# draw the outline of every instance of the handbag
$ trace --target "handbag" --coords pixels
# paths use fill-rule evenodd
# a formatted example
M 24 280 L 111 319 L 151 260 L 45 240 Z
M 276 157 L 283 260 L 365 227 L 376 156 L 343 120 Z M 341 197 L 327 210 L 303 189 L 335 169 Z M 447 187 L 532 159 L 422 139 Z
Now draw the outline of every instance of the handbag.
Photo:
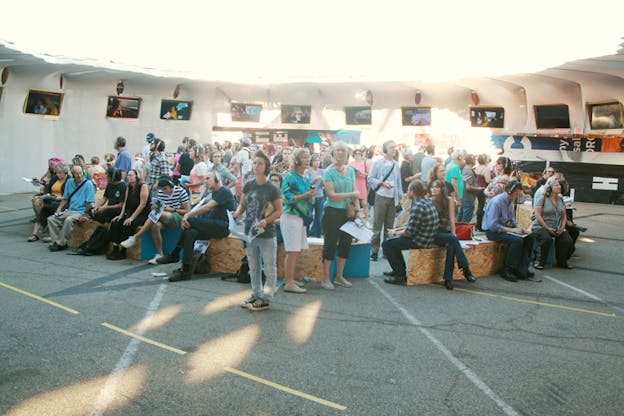
M 394 169 L 395 165 L 393 162 L 391 169 L 390 170 L 384 177 L 378 186 L 373 190 L 369 190 L 367 197 L 367 203 L 372 206 L 374 205 L 376 193 L 379 188 L 380 188 L 382 183 L 386 181 Z
M 55 196 L 51 195 L 46 195 L 42 197 L 42 202 L 43 208 L 47 211 L 51 212 L 56 211 L 60 204 L 60 200 L 58 200 Z
M 357 212 L 356 207 L 355 209 L 355 204 L 354 202 L 351 202 L 347 203 L 346 211 L 346 215 L 348 219 L 352 220 L 356 218 Z
M 472 223 L 461 222 L 457 222 L 455 225 L 456 235 L 457 236 L 459 240 L 472 240 L 473 238 L 472 233 L 473 235 L 473 229 L 476 225 Z

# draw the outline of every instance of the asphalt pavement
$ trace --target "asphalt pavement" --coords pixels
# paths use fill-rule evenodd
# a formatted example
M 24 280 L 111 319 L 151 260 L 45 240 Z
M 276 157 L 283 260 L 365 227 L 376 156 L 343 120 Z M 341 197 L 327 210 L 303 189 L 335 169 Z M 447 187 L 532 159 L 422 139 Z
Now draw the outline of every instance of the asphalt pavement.
M 250 286 L 199 275 L 187 282 L 169 283 L 152 272 L 172 272 L 174 265 L 153 266 L 133 260 L 109 261 L 102 256 L 83 257 L 47 251 L 45 243 L 25 241 L 32 229 L 29 194 L 0 196 L 0 404 L 0 414 L 15 415 L 516 415 L 622 415 L 624 399 L 624 206 L 578 203 L 575 219 L 589 230 L 578 241 L 572 270 L 549 268 L 535 273 L 542 282 L 508 282 L 497 276 L 480 276 L 475 284 L 457 280 L 453 292 L 438 284 L 409 287 L 385 285 L 381 273 L 388 268 L 386 260 L 371 263 L 371 278 L 352 279 L 353 288 L 328 291 L 311 282 L 305 295 L 278 292 L 268 311 L 251 312 L 238 306 L 250 293 Z

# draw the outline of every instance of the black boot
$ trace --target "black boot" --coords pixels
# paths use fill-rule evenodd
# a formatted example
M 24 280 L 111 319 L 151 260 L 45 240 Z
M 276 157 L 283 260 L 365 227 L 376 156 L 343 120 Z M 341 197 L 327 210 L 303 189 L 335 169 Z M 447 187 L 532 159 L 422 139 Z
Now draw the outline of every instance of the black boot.
M 115 245 L 114 244 L 112 251 L 108 253 L 107 252 L 106 258 L 110 260 L 115 260 L 116 258 L 119 254 L 119 246 Z
M 452 280 L 448 279 L 450 280 L 444 280 L 444 286 L 445 286 L 447 290 L 453 290 L 453 285 Z
M 164 256 L 157 259 L 156 262 L 159 264 L 164 264 L 175 263 L 179 261 L 179 253 L 181 249 L 179 247 L 175 247 L 172 252 Z
M 191 276 L 190 265 L 186 264 L 183 263 L 181 269 L 177 269 L 169 279 L 168 278 L 169 282 L 175 282 L 185 280 L 190 280 Z
M 467 281 L 471 282 L 475 282 L 476 280 L 475 276 L 472 273 L 469 267 L 470 266 L 464 266 L 466 267 L 462 268 L 462 271 Z

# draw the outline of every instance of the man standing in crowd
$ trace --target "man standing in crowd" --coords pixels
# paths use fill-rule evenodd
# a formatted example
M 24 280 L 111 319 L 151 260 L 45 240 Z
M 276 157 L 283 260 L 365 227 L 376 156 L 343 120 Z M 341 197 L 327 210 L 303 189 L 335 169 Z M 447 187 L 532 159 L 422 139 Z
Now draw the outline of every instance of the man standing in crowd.
M 150 165 L 146 181 L 149 188 L 153 190 L 156 190 L 158 182 L 161 177 L 170 175 L 169 168 L 169 164 L 167 159 L 163 152 L 165 148 L 165 143 L 161 139 L 155 138 L 150 144 L 150 150 L 152 154 Z
M 420 146 L 417 153 L 412 156 L 411 159 L 411 164 L 413 175 L 415 175 L 422 172 L 422 160 L 424 159 L 425 155 L 425 146 Z M 406 193 L 407 192 L 407 188 L 409 185 L 409 183 L 406 184 L 404 188 L 405 188 L 404 192 Z
M 461 203 L 460 211 L 457 220 L 460 222 L 471 222 L 475 208 L 475 201 L 479 192 L 483 192 L 484 187 L 479 187 L 475 185 L 475 179 L 476 179 L 474 170 L 475 159 L 474 155 L 469 154 L 465 156 L 465 165 L 462 171 L 462 175 L 465 187 Z
M 194 161 L 190 158 L 189 150 L 196 145 L 196 142 L 193 138 L 185 137 L 182 143 L 185 149 L 185 150 L 181 155 L 178 161 L 178 170 L 181 176 L 189 176 L 191 171 L 194 166 Z
M 534 276 L 534 273 L 529 271 L 529 257 L 535 242 L 535 237 L 527 230 L 517 226 L 514 213 L 515 202 L 523 193 L 522 184 L 515 179 L 506 184 L 504 192 L 492 198 L 486 206 L 485 214 L 483 222 L 483 229 L 485 229 L 487 238 L 492 241 L 502 242 L 506 244 L 506 253 L 501 277 L 506 280 L 515 282 L 519 279 L 527 279 Z
M 421 248 L 431 248 L 434 242 L 434 238 L 438 228 L 439 222 L 439 216 L 437 211 L 431 200 L 425 197 L 428 191 L 426 186 L 421 180 L 415 180 L 409 186 L 408 191 L 408 195 L 413 202 L 407 227 L 403 230 L 395 230 L 389 233 L 388 238 L 382 245 L 383 251 L 387 258 L 392 270 L 388 272 L 384 272 L 384 275 L 389 276 L 384 282 L 397 285 L 403 285 L 407 282 L 406 273 L 406 265 L 401 250 Z
M 122 179 L 125 180 L 128 172 L 131 168 L 133 159 L 129 152 L 126 149 L 126 138 L 119 136 L 116 140 L 114 146 L 115 149 L 118 153 L 114 163 L 113 167 L 120 170 L 122 175 Z
M 464 181 L 462 175 L 462 170 L 463 160 L 465 152 L 460 149 L 455 149 L 451 155 L 452 160 L 447 166 L 447 170 L 446 174 L 445 181 L 451 183 L 455 191 L 456 199 L 456 206 L 460 207 L 463 195 L 464 189 Z
M 146 136 L 146 144 L 143 148 L 141 152 L 143 158 L 146 164 L 147 162 L 148 164 L 150 157 L 150 146 L 155 137 L 153 133 L 149 132 Z
M 95 195 L 93 183 L 89 180 L 84 178 L 84 172 L 81 166 L 75 164 L 71 170 L 73 180 L 68 180 L 64 190 L 62 201 L 54 214 L 48 218 L 48 226 L 52 244 L 48 247 L 50 251 L 60 251 L 67 248 L 67 244 L 76 221 L 85 222 L 88 218 L 87 214 L 95 202 Z
M 369 192 L 375 192 L 374 213 L 373 236 L 371 240 L 371 260 L 377 261 L 381 238 L 382 228 L 388 230 L 393 227 L 396 209 L 400 205 L 402 194 L 402 189 L 400 171 L 398 163 L 395 159 L 396 153 L 396 143 L 393 141 L 387 141 L 382 145 L 383 158 L 376 159 L 371 168 L 367 181 L 369 188 Z
M 421 163 L 421 180 L 425 183 L 429 183 L 430 179 L 430 172 L 436 162 L 435 157 L 434 159 L 435 149 L 434 145 L 430 144 L 425 147 L 425 155 Z
M 226 238 L 229 234 L 229 223 L 226 211 L 232 211 L 236 209 L 232 193 L 226 188 L 222 186 L 220 176 L 217 172 L 211 171 L 205 176 L 205 185 L 212 194 L 210 201 L 205 200 L 182 218 L 182 233 L 176 247 L 170 254 L 157 260 L 158 264 L 178 263 L 180 251 L 183 249 L 182 267 L 174 272 L 168 281 L 173 282 L 191 279 L 192 275 L 191 269 L 195 240 L 207 240 L 217 238 Z

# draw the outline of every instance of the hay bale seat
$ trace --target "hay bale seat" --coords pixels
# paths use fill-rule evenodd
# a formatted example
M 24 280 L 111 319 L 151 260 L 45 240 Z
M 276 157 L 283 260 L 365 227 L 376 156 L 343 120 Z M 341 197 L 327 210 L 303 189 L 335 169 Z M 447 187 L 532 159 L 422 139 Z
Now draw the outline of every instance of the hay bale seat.
M 103 225 L 108 230 L 110 227 L 110 223 L 102 224 L 94 220 L 90 219 L 85 222 L 76 222 L 67 245 L 71 248 L 77 248 L 88 240 L 98 226 Z M 138 244 L 127 250 L 127 259 L 141 260 L 141 244 Z M 112 248 L 112 243 L 109 243 L 106 252 L 110 251 Z
M 408 269 L 407 284 L 411 286 L 413 285 L 426 284 L 442 281 L 444 273 L 446 253 L 446 247 L 436 247 L 429 249 L 410 249 L 408 255 Z M 472 245 L 465 249 L 464 252 L 470 264 L 471 271 L 477 278 L 489 276 L 497 273 L 502 267 L 504 263 L 505 251 L 505 245 L 501 243 L 488 241 L 477 245 Z M 463 273 L 458 269 L 456 261 L 453 276 L 454 280 L 464 279 Z

